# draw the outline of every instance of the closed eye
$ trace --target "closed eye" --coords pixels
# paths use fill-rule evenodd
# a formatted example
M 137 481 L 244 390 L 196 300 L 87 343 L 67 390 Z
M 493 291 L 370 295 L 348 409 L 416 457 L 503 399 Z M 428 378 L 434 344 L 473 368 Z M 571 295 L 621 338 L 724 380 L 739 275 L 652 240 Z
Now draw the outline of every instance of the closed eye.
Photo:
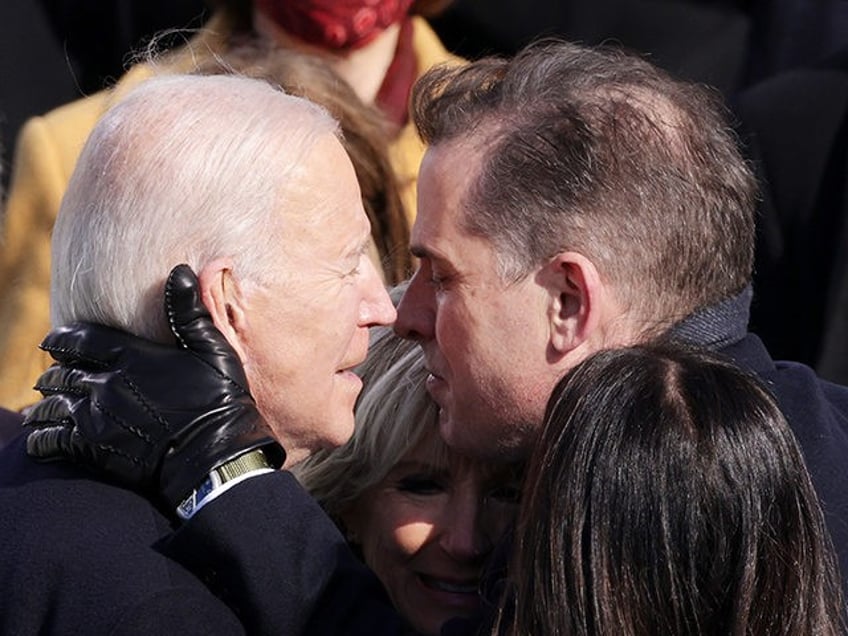
M 418 495 L 435 495 L 445 492 L 445 487 L 440 481 L 431 477 L 419 476 L 412 476 L 403 478 L 398 481 L 397 489 L 402 492 L 406 492 Z
M 492 489 L 487 495 L 487 499 L 495 500 L 501 503 L 512 504 L 516 504 L 520 502 L 521 496 L 521 488 L 517 485 L 506 485 Z

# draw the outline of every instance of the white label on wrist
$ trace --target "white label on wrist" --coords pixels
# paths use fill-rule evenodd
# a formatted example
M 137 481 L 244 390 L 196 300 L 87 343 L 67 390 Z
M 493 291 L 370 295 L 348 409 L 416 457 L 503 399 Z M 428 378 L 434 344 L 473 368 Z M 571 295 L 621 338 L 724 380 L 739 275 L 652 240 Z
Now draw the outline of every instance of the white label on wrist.
M 184 520 L 188 520 L 203 507 L 223 494 L 236 485 L 250 478 L 275 471 L 275 469 L 268 467 L 253 470 L 232 479 L 222 484 L 217 484 L 201 498 L 197 499 L 198 491 L 194 491 L 177 509 L 177 515 Z

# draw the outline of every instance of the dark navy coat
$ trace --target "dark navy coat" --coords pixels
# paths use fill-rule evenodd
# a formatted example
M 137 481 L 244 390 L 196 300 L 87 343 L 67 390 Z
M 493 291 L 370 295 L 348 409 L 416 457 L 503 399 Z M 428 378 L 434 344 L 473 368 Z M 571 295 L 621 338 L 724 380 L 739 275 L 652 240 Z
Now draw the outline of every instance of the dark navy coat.
M 289 473 L 275 473 L 236 486 L 208 508 L 216 511 L 213 524 L 204 523 L 205 508 L 184 528 L 175 530 L 170 518 L 142 497 L 67 462 L 39 463 L 27 457 L 23 435 L 0 452 L 0 582 L 0 633 L 19 636 L 53 634 L 208 634 L 400 634 L 399 623 L 377 579 L 351 553 L 334 525 Z

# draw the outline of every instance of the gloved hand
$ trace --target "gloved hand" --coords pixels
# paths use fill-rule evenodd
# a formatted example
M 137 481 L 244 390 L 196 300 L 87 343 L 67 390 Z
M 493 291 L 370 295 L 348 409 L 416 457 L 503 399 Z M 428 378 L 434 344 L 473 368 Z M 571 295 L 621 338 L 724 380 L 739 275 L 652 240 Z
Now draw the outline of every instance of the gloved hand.
M 161 497 L 172 510 L 199 485 L 212 469 L 251 450 L 261 447 L 273 467 L 282 466 L 286 453 L 273 438 L 248 391 L 246 379 L 238 356 L 215 326 L 200 298 L 197 277 L 186 264 L 173 268 L 165 287 L 165 310 L 178 346 L 155 343 L 106 326 L 80 322 L 51 331 L 41 345 L 59 364 L 47 369 L 35 386 L 46 397 L 28 412 L 24 425 L 33 429 L 26 440 L 29 455 L 44 459 L 66 459 L 99 469 L 115 480 L 143 494 Z

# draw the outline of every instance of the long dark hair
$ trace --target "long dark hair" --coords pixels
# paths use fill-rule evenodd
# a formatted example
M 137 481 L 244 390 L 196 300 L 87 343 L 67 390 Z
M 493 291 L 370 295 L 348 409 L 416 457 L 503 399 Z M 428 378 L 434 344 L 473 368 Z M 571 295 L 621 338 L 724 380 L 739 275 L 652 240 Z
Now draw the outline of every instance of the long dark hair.
M 769 393 L 753 378 L 715 356 L 665 344 L 603 351 L 580 365 L 557 385 L 551 397 L 537 452 L 529 465 L 510 578 L 511 595 L 500 614 L 500 632 L 512 634 L 793 634 L 840 634 L 843 621 L 836 563 L 817 499 L 795 438 Z

